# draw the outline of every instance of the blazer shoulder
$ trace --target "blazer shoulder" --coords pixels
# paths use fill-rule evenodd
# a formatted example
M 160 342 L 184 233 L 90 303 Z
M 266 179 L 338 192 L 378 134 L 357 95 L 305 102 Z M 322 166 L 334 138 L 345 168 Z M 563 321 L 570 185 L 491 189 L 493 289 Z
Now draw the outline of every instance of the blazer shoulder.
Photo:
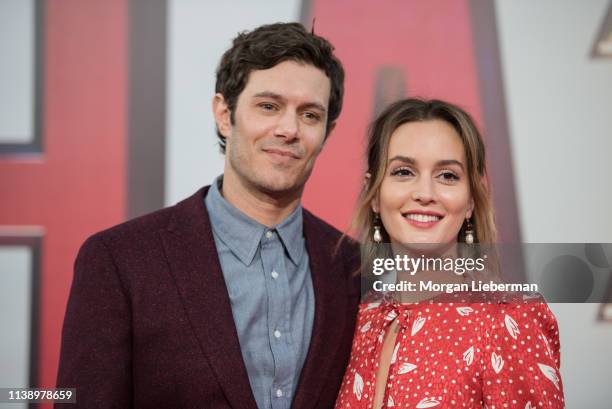
M 205 207 L 203 204 L 203 199 L 208 187 L 201 189 L 193 195 L 176 204 L 152 212 L 129 220 L 95 233 L 86 239 L 84 244 L 100 242 L 109 247 L 125 247 L 132 248 L 140 245 L 144 245 L 157 237 L 158 232 L 171 226 L 173 220 L 182 218 L 186 214 L 202 209 L 202 216 L 206 218 Z
M 306 209 L 303 209 L 303 213 L 304 225 L 305 230 L 313 230 L 328 239 L 335 240 L 340 240 L 343 236 L 352 241 L 355 241 L 348 236 L 345 235 L 340 231 L 329 223 L 318 217 Z
M 304 209 L 303 213 L 304 217 L 304 230 L 306 234 L 314 234 L 320 240 L 330 244 L 345 257 L 352 260 L 354 258 L 359 258 L 359 252 L 360 250 L 358 241 L 357 241 L 348 235 L 343 233 L 325 221 L 311 213 L 309 210 Z
M 101 242 L 107 245 L 119 244 L 132 242 L 134 245 L 134 241 L 141 242 L 147 238 L 157 234 L 158 231 L 168 225 L 174 205 L 121 223 L 93 234 L 84 243 Z

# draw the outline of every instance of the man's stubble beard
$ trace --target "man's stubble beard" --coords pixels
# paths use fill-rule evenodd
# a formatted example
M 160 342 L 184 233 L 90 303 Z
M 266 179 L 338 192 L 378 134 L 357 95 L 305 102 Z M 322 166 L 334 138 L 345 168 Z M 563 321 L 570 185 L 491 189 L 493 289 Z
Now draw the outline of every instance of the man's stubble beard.
M 301 197 L 304 187 L 312 172 L 313 168 L 312 166 L 305 174 L 295 177 L 294 180 L 282 183 L 280 187 L 279 184 L 269 180 L 272 175 L 266 176 L 264 172 L 260 169 L 255 168 L 249 169 L 249 166 L 242 166 L 243 163 L 249 163 L 244 157 L 238 149 L 229 149 L 227 153 L 230 167 L 246 189 L 252 191 L 256 191 L 278 199 Z

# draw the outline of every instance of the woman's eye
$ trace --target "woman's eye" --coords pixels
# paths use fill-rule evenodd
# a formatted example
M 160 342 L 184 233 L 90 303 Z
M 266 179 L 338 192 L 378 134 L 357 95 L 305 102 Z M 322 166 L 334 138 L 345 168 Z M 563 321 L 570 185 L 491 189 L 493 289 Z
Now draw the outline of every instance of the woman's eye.
M 393 170 L 392 169 L 391 175 L 394 176 L 408 176 L 413 175 L 413 173 L 410 169 L 406 168 L 398 168 Z
M 455 173 L 448 171 L 444 172 L 442 172 L 439 176 L 443 181 L 448 182 L 453 182 L 459 180 L 459 178 Z

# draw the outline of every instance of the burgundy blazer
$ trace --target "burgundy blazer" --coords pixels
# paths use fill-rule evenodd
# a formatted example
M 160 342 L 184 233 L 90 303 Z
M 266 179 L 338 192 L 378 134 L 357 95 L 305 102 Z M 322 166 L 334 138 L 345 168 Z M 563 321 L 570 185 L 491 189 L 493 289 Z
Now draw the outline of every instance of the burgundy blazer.
M 226 408 L 255 409 L 256 405 L 243 361 L 228 295 L 215 246 L 208 214 L 203 201 L 207 187 L 177 204 L 93 235 L 82 246 L 75 262 L 75 271 L 63 328 L 58 379 L 58 387 L 76 387 L 76 404 L 56 405 L 56 407 L 77 408 Z M 341 233 L 304 209 L 303 224 L 315 295 L 315 313 L 311 341 L 292 406 L 296 408 L 331 408 L 334 404 L 349 357 L 359 299 L 358 248 L 353 241 L 345 240 L 336 248 Z

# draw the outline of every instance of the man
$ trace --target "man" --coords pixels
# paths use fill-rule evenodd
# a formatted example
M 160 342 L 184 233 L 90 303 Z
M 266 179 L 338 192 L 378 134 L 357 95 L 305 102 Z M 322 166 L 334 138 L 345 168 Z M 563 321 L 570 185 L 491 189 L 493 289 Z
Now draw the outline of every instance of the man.
M 76 387 L 77 404 L 69 407 L 96 408 L 328 408 L 333 406 L 349 355 L 359 295 L 357 247 L 350 239 L 339 242 L 342 234 L 299 206 L 302 193 L 315 161 L 341 110 L 344 72 L 327 40 L 305 31 L 301 24 L 271 24 L 239 35 L 219 63 L 213 109 L 220 145 L 225 154 L 224 174 L 208 187 L 176 205 L 114 227 L 88 238 L 79 253 L 64 325 L 58 387 Z

